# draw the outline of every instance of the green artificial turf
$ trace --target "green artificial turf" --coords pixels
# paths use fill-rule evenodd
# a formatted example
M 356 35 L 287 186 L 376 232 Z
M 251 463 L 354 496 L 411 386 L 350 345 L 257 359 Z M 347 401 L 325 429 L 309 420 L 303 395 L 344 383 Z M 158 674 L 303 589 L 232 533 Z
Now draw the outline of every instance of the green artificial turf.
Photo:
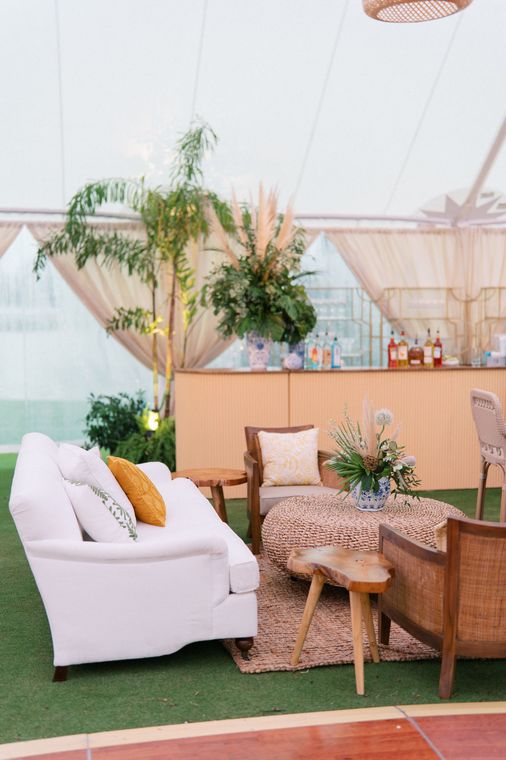
M 0 617 L 0 742 L 164 724 L 273 714 L 397 704 L 437 702 L 439 663 L 435 661 L 365 664 L 366 697 L 355 695 L 353 666 L 349 665 L 317 668 L 294 673 L 241 674 L 219 641 L 193 644 L 170 656 L 150 659 L 96 664 L 72 667 L 67 683 L 52 683 L 52 646 L 44 610 L 7 507 L 15 455 L 2 455 L 0 459 L 0 568 L 1 590 Z M 506 698 L 506 660 L 462 661 L 458 663 L 454 701 L 502 700 Z M 474 509 L 475 491 L 439 491 L 430 495 L 456 505 L 471 516 Z M 244 500 L 228 502 L 231 525 L 244 537 L 246 524 Z M 487 519 L 497 519 L 499 490 L 490 490 L 487 495 Z

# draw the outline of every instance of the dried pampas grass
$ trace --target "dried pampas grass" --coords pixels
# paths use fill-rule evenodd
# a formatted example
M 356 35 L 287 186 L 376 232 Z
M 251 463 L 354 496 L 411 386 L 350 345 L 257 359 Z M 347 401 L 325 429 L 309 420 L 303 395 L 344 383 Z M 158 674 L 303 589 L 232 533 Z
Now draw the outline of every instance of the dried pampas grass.
M 377 441 L 376 428 L 375 411 L 369 399 L 366 397 L 363 401 L 363 426 L 362 435 L 366 448 L 366 454 L 370 457 L 376 458 L 377 452 Z
M 235 269 L 239 269 L 239 262 L 229 243 L 228 236 L 221 223 L 212 204 L 208 204 L 207 209 L 207 213 L 211 228 L 211 229 L 216 235 L 223 250 L 229 258 L 230 262 Z
M 250 198 L 249 212 L 250 220 L 246 228 L 243 211 L 233 191 L 232 193 L 231 210 L 238 240 L 242 247 L 248 252 L 254 253 L 260 261 L 265 259 L 270 246 L 279 252 L 283 251 L 291 245 L 295 237 L 294 214 L 291 201 L 287 208 L 282 222 L 276 235 L 278 219 L 278 196 L 276 190 L 271 190 L 266 194 L 264 187 L 259 185 L 258 205 Z M 208 210 L 208 217 L 212 231 L 216 234 L 222 248 L 235 268 L 239 266 L 238 260 L 231 247 L 229 237 L 220 222 L 213 207 L 209 203 Z M 275 266 L 275 255 L 267 268 L 266 274 Z M 250 250 L 254 241 L 254 251 Z

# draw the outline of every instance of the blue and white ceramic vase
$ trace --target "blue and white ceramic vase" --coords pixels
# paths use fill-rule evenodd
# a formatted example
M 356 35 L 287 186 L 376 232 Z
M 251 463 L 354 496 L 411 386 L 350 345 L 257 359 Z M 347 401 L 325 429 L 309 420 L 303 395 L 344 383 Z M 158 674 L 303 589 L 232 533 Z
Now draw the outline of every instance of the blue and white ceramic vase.
M 363 490 L 360 483 L 353 489 L 352 496 L 355 500 L 355 504 L 356 508 L 362 511 L 368 511 L 375 512 L 383 509 L 390 494 L 390 479 L 386 477 L 379 479 L 379 488 L 377 492 L 371 490 Z
M 250 369 L 255 370 L 266 370 L 268 365 L 270 353 L 272 345 L 272 340 L 264 337 L 254 332 L 250 332 L 246 334 L 246 339 Z

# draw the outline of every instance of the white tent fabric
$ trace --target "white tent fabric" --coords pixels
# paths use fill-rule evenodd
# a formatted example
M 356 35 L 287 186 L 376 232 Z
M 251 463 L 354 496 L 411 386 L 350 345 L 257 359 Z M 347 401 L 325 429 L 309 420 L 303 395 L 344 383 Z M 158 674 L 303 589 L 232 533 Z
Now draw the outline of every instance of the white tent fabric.
M 2 91 L 0 206 L 61 208 L 87 180 L 115 176 L 144 176 L 155 185 L 166 181 L 175 138 L 188 127 L 193 112 L 202 115 L 214 127 L 221 141 L 205 164 L 206 183 L 228 196 L 234 186 L 240 199 L 256 192 L 260 179 L 267 186 L 278 185 L 284 200 L 296 191 L 296 212 L 376 213 L 409 214 L 440 193 L 472 184 L 503 117 L 504 29 L 506 25 L 506 3 L 502 0 L 475 0 L 464 12 L 435 22 L 405 25 L 379 23 L 364 15 L 360 0 L 256 0 L 250 3 L 224 0 L 87 0 L 22 0 L 0 4 L 0 64 Z M 506 152 L 504 147 L 487 180 L 500 190 L 506 175 Z M 327 71 L 328 82 L 317 122 L 315 118 Z M 395 194 L 387 209 L 389 196 L 397 183 Z M 12 61 L 20 62 L 12 76 Z
M 2 89 L 0 211 L 7 220 L 15 210 L 62 211 L 74 193 L 88 181 L 111 177 L 144 177 L 149 185 L 168 183 L 175 142 L 197 113 L 212 125 L 220 140 L 214 153 L 205 156 L 204 184 L 227 198 L 233 188 L 240 200 L 256 194 L 259 182 L 279 187 L 281 207 L 292 195 L 300 218 L 307 214 L 412 215 L 429 200 L 454 189 L 472 187 L 503 119 L 502 87 L 506 3 L 502 0 L 474 0 L 463 13 L 428 24 L 397 25 L 374 22 L 363 13 L 360 0 L 256 0 L 252 3 L 215 0 L 87 0 L 22 0 L 0 4 L 0 74 Z M 336 244 L 359 281 L 380 304 L 392 281 L 401 289 L 418 278 L 420 282 L 457 282 L 465 297 L 504 280 L 504 249 L 499 235 L 478 233 L 399 231 L 399 238 L 346 230 Z M 20 253 L 16 236 L 28 215 L 16 214 L 16 222 L 0 222 L 0 291 L 15 311 L 29 308 L 18 341 L 12 337 L 10 310 L 4 309 L 0 333 L 18 351 L 24 345 L 25 397 L 37 398 L 28 358 L 49 361 L 48 343 L 37 344 L 37 316 L 24 297 L 40 298 L 26 255 Z M 131 282 L 111 285 L 111 273 L 89 269 L 76 274 L 69 259 L 54 263 L 94 313 L 100 333 L 115 304 L 130 305 L 146 298 Z M 187 365 L 205 363 L 223 348 L 207 313 L 194 324 Z M 54 304 L 70 304 L 55 267 L 48 267 L 47 278 L 56 295 L 46 313 L 58 336 L 67 329 Z M 504 144 L 484 179 L 487 186 L 505 192 L 506 152 Z M 137 369 L 116 341 L 108 342 L 118 367 L 125 366 L 125 389 L 131 388 Z M 447 321 L 449 330 L 459 321 L 459 340 L 477 314 L 472 307 L 460 307 Z M 130 335 L 117 337 L 147 365 L 150 354 L 146 342 Z M 74 298 L 69 322 L 76 330 L 88 314 Z M 381 307 L 400 325 L 403 310 L 391 301 Z M 22 272 L 29 281 L 26 292 L 15 294 Z M 380 248 L 390 261 L 384 272 L 378 262 Z M 82 399 L 82 387 L 69 380 L 69 389 Z M 89 370 L 100 362 L 88 348 Z M 398 267 L 395 280 L 388 279 L 386 269 Z M 202 277 L 214 258 L 211 253 L 202 269 Z M 13 255 L 23 258 L 15 272 Z M 13 77 L 12 61 L 20 62 Z
M 86 400 L 90 393 L 101 394 L 134 393 L 140 389 L 145 390 L 147 403 L 151 401 L 150 372 L 106 333 L 61 277 L 55 267 L 49 265 L 38 282 L 32 272 L 37 245 L 25 227 L 0 259 L 0 348 L 2 359 L 0 375 L 0 451 L 3 445 L 19 444 L 22 435 L 29 430 L 40 430 L 59 440 L 83 440 L 84 417 L 87 411 Z

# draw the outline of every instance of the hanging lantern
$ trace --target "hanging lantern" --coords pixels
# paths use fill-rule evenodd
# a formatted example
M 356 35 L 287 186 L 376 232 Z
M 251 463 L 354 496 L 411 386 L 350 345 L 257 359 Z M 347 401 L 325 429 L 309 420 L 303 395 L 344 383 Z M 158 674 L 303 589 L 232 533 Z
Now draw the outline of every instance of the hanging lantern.
M 386 22 L 401 23 L 420 22 L 443 18 L 465 9 L 473 0 L 362 0 L 365 13 L 374 19 Z

